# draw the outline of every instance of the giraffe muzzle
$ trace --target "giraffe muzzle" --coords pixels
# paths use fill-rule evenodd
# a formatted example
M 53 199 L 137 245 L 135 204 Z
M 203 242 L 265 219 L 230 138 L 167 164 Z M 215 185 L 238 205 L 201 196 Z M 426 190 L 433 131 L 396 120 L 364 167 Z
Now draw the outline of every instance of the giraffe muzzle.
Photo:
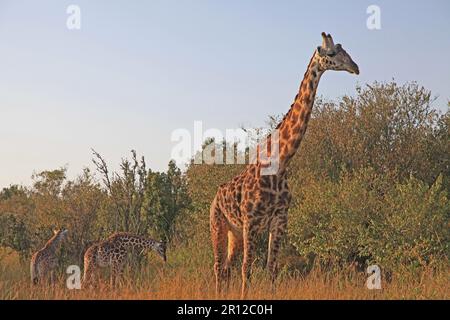
M 359 69 L 358 65 L 356 63 L 352 63 L 349 68 L 348 71 L 353 74 L 359 75 L 360 72 Z

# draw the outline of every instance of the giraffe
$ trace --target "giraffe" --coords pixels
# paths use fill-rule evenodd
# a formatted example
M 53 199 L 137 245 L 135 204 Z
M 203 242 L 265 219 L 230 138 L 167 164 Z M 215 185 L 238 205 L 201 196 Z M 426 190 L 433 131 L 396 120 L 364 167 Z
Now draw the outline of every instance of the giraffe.
M 93 245 L 87 249 L 84 255 L 84 268 L 83 285 L 91 283 L 95 270 L 101 267 L 111 267 L 112 271 L 110 281 L 112 286 L 114 286 L 117 280 L 121 275 L 125 266 L 125 261 L 127 253 L 127 249 L 134 248 L 139 248 L 143 250 L 152 249 L 159 254 L 165 263 L 166 261 L 166 246 L 164 242 L 159 242 L 152 239 L 139 236 L 124 232 L 119 232 L 112 235 L 106 239 Z
M 274 147 L 278 146 L 277 158 L 278 162 L 278 169 L 272 174 L 263 174 L 262 170 L 267 164 L 258 157 L 256 163 L 250 163 L 241 173 L 225 184 L 220 185 L 210 208 L 210 228 L 214 254 L 214 271 L 216 279 L 216 294 L 219 295 L 223 289 L 224 280 L 228 289 L 231 268 L 238 254 L 243 250 L 241 299 L 246 296 L 256 245 L 256 236 L 264 231 L 269 231 L 269 240 L 267 260 L 267 268 L 270 274 L 273 288 L 277 273 L 277 256 L 283 238 L 286 232 L 288 217 L 288 210 L 291 199 L 287 178 L 287 166 L 298 149 L 305 134 L 310 117 L 319 81 L 324 72 L 328 70 L 345 71 L 354 74 L 359 74 L 358 66 L 340 44 L 334 44 L 332 37 L 322 32 L 322 46 L 317 47 L 311 59 L 291 108 L 276 128 L 265 140 L 266 145 L 260 144 L 257 149 L 265 147 L 269 156 L 276 151 Z
M 68 230 L 64 229 L 54 230 L 54 235 L 50 238 L 44 247 L 32 255 L 30 266 L 31 280 L 33 284 L 37 284 L 45 278 L 49 279 L 50 283 L 54 284 L 54 270 L 56 269 L 58 260 L 56 254 L 57 249 L 62 241 L 66 237 Z

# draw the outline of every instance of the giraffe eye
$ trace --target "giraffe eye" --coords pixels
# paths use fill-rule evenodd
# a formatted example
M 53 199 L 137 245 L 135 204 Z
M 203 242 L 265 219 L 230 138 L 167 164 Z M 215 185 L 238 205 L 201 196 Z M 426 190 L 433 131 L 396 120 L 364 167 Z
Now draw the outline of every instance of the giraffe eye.
M 329 57 L 333 57 L 336 56 L 336 52 L 330 52 L 332 53 L 327 53 L 328 58 Z

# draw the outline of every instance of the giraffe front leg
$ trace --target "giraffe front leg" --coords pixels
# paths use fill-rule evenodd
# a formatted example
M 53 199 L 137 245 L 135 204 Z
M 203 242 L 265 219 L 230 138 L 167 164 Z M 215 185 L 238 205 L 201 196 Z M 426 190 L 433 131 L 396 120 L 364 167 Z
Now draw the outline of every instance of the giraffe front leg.
M 122 261 L 117 261 L 119 262 L 114 263 L 112 267 L 111 278 L 111 282 L 110 280 L 111 286 L 113 288 L 119 283 L 120 285 L 120 281 L 122 278 L 123 273 L 124 265 Z
M 111 288 L 115 288 L 116 287 L 118 275 L 117 276 L 118 271 L 117 270 L 117 266 L 114 264 L 113 264 L 111 269 L 110 280 L 110 286 Z
M 241 299 L 245 299 L 247 296 L 251 273 L 251 269 L 253 261 L 254 251 L 256 247 L 256 232 L 248 221 L 245 221 L 243 228 L 243 244 L 244 256 L 242 266 L 242 280 L 241 295 Z
M 280 249 L 282 241 L 286 233 L 287 221 L 287 214 L 283 214 L 272 221 L 270 226 L 269 243 L 268 249 L 267 268 L 270 272 L 272 289 L 274 290 L 275 282 L 277 276 L 278 270 L 277 259 Z
M 110 281 L 110 286 L 111 288 L 115 288 L 116 282 L 116 272 L 114 267 L 111 268 Z
M 50 273 L 49 282 L 51 286 L 54 286 L 56 282 L 55 279 L 55 274 L 54 270 L 51 270 Z

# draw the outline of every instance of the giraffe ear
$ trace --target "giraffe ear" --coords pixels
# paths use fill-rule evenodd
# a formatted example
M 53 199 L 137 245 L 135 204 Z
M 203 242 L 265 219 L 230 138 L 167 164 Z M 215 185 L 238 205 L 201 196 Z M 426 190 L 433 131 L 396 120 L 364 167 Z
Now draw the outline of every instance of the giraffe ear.
M 324 56 L 325 54 L 325 50 L 320 46 L 317 47 L 317 52 L 319 55 L 320 56 Z

